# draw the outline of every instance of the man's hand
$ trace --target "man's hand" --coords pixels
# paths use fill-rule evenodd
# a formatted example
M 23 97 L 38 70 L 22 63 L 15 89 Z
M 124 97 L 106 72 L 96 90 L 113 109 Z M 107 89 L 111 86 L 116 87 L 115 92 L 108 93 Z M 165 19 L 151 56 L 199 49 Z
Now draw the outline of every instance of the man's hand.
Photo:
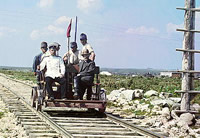
M 35 77 L 37 74 L 37 72 L 34 72 Z
M 63 60 L 66 61 L 67 61 L 67 57 L 64 57 Z
M 61 73 L 60 78 L 63 78 L 64 76 L 64 74 L 62 74 Z
M 40 70 L 40 65 L 38 65 L 37 68 L 37 70 Z

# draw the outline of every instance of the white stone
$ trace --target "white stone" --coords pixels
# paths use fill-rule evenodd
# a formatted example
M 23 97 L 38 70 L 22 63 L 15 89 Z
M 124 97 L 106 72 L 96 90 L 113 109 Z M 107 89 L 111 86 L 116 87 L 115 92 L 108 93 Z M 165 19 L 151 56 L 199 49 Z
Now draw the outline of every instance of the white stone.
M 143 98 L 144 92 L 144 90 L 140 89 L 134 89 L 136 90 L 132 90 L 134 91 L 133 98 Z
M 180 122 L 184 123 L 184 122 L 188 125 L 192 125 L 193 123 L 194 116 L 190 113 L 184 113 L 180 115 Z
M 190 108 L 194 108 L 195 109 L 193 110 L 200 111 L 200 105 L 196 103 L 190 106 L 192 107 Z
M 127 89 L 124 88 L 120 88 L 119 91 L 123 91 Z
M 168 107 L 166 107 L 162 109 L 162 116 L 168 119 L 170 119 L 170 111 Z
M 154 96 L 158 96 L 158 92 L 153 90 L 151 90 L 147 91 L 144 95 L 144 96 L 149 97 Z
M 181 102 L 181 98 L 177 97 L 170 97 L 169 99 L 175 102 L 176 103 L 180 103 Z
M 163 107 L 168 107 L 173 105 L 175 103 L 172 101 L 167 99 L 161 100 L 163 99 L 159 99 L 157 100 L 151 101 L 152 106 L 153 105 L 157 105 Z
M 139 100 L 135 100 L 134 103 L 138 105 L 139 103 L 140 105 L 140 101 Z
M 100 75 L 102 75 L 111 76 L 112 74 L 111 73 L 106 71 L 102 71 L 101 73 L 100 71 Z
M 108 96 L 107 94 L 107 99 L 111 101 L 117 100 L 121 93 L 121 91 L 117 90 L 113 90 Z
M 172 94 L 167 92 L 160 92 L 159 97 L 162 98 L 168 98 L 172 96 Z
M 134 92 L 133 90 L 125 90 L 121 92 L 120 97 L 121 98 L 123 98 L 129 101 L 133 100 L 133 96 Z
M 149 111 L 150 109 L 149 108 L 149 104 L 145 104 L 143 105 L 141 104 L 137 106 L 137 110 L 145 111 Z

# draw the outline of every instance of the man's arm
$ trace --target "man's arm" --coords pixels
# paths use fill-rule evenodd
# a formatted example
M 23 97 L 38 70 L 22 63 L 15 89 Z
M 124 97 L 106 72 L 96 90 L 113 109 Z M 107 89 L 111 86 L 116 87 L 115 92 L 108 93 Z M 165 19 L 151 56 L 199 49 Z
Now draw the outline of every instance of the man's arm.
M 65 71 L 65 66 L 62 58 L 60 58 L 60 72 L 61 70 L 60 74 L 61 72 L 61 77 L 64 77 Z
M 90 59 L 90 60 L 94 61 L 95 60 L 95 56 L 96 56 L 94 52 L 91 52 Z
M 47 62 L 46 61 L 47 57 L 45 57 L 42 61 L 39 66 L 39 69 L 42 70 L 46 67 Z
M 64 61 L 68 61 L 67 60 L 69 56 L 69 52 L 68 52 L 64 54 L 63 59 Z
M 37 56 L 35 56 L 33 62 L 32 70 L 34 73 L 34 75 L 36 75 L 37 63 Z

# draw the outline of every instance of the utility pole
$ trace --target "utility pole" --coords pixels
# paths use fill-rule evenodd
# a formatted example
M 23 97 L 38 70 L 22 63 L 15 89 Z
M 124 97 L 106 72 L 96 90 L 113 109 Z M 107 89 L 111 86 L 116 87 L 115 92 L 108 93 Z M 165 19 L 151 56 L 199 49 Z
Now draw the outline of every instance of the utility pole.
M 194 70 L 194 53 L 192 52 L 185 52 L 183 53 L 182 66 L 182 70 Z M 184 26 L 185 30 L 194 30 L 195 28 L 195 12 L 190 10 L 185 10 Z M 194 84 L 193 77 L 194 79 L 194 74 L 190 73 L 186 72 L 188 73 L 183 73 L 182 84 L 182 90 L 185 91 L 189 91 L 194 89 Z M 185 31 L 184 33 L 183 48 L 184 49 L 189 50 L 193 50 L 194 48 L 194 32 L 189 31 Z M 186 110 L 186 111 L 190 109 L 190 94 L 188 93 L 183 93 L 182 95 L 181 106 L 181 110 Z M 185 8 L 188 9 L 195 8 L 195 0 L 185 0 Z
M 181 96 L 181 111 L 183 112 L 187 111 L 188 113 L 190 110 L 190 102 L 194 97 L 196 93 L 200 93 L 200 91 L 194 91 L 194 73 L 198 73 L 198 71 L 194 71 L 194 54 L 200 52 L 199 50 L 195 50 L 194 41 L 194 33 L 197 32 L 199 33 L 200 31 L 195 31 L 195 12 L 200 10 L 195 8 L 195 0 L 185 0 L 185 7 L 183 8 L 177 8 L 177 9 L 186 11 L 185 12 L 184 21 L 184 29 L 177 29 L 177 31 L 183 31 L 184 33 L 183 45 L 182 49 L 177 49 L 175 50 L 183 52 L 182 63 L 182 71 L 179 71 L 183 73 L 182 80 L 182 90 L 180 91 L 175 91 L 182 93 Z

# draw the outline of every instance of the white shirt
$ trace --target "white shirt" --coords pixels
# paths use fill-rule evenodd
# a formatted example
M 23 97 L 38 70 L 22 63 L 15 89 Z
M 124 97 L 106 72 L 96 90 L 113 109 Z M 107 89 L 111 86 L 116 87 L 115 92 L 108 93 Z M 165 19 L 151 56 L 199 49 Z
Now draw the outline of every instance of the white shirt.
M 88 43 L 86 43 L 83 47 L 82 52 L 84 49 L 88 49 L 88 50 L 90 54 L 95 51 L 93 50 L 92 46 Z M 81 56 L 80 59 L 83 60 L 84 60 L 83 56 Z
M 89 43 L 86 43 L 83 47 L 82 52 L 84 49 L 88 49 L 89 53 L 94 52 L 93 48 L 92 47 Z
M 56 78 L 54 77 L 60 77 L 65 74 L 65 66 L 63 60 L 60 56 L 48 56 L 44 58 L 40 64 L 40 70 L 43 70 L 46 66 L 47 71 L 45 73 L 45 77 L 50 77 L 54 79 Z
M 76 52 L 72 52 L 72 50 L 71 50 L 65 54 L 64 57 L 68 57 L 69 59 L 69 63 L 72 64 L 78 64 L 81 57 L 81 51 L 79 50 L 74 51 Z

